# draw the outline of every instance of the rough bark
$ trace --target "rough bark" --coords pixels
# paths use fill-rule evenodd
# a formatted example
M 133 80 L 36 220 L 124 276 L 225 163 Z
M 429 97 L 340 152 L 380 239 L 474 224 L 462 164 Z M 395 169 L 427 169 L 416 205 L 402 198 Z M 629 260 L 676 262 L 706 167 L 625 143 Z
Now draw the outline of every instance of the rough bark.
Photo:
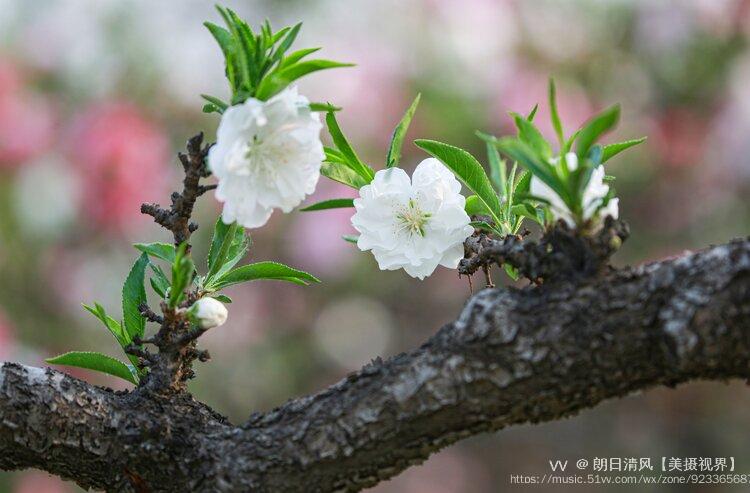
M 724 380 L 750 377 L 750 239 L 641 267 L 612 272 L 592 280 L 564 281 L 521 289 L 487 289 L 472 297 L 456 321 L 443 327 L 420 348 L 384 361 L 376 361 L 320 393 L 290 401 L 269 413 L 256 415 L 237 427 L 185 394 L 168 397 L 141 391 L 116 394 L 54 371 L 4 364 L 0 370 L 0 469 L 39 468 L 73 480 L 85 487 L 120 491 L 356 491 L 390 477 L 463 437 L 520 423 L 547 421 L 570 415 L 608 399 L 658 385 L 672 386 L 694 379 Z

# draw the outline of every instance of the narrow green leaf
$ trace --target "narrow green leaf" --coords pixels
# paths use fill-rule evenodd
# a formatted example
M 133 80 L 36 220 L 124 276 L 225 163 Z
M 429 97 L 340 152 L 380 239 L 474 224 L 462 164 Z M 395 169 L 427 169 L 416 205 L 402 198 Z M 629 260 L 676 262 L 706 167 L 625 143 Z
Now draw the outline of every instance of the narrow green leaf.
M 241 80 L 236 84 L 236 88 L 242 88 L 249 90 L 252 84 L 252 79 L 249 64 L 252 49 L 248 44 L 247 40 L 243 38 L 238 29 L 235 19 L 236 15 L 230 10 L 217 5 L 216 8 L 224 20 L 231 35 L 232 39 L 232 45 L 238 49 L 236 55 L 238 62 Z
M 610 144 L 603 146 L 602 164 L 611 158 L 623 151 L 629 148 L 640 144 L 645 141 L 648 137 L 642 137 L 642 138 L 630 140 L 622 142 Z
M 490 172 L 490 178 L 498 193 L 505 195 L 504 191 L 506 187 L 507 176 L 506 175 L 506 168 L 505 164 L 501 158 L 496 147 L 490 143 L 486 143 Z
M 280 263 L 268 261 L 245 265 L 237 268 L 229 272 L 215 282 L 212 287 L 218 290 L 235 284 L 252 281 L 265 279 L 274 280 L 282 280 L 299 284 L 305 284 L 313 282 L 320 282 L 320 280 L 308 273 L 300 270 L 295 269 Z
M 499 149 L 506 154 L 512 159 L 525 167 L 546 184 L 555 191 L 566 204 L 571 203 L 571 197 L 562 181 L 557 176 L 552 169 L 550 165 L 540 160 L 532 149 L 525 143 L 513 138 L 505 137 L 507 138 L 496 139 L 495 142 Z
M 619 118 L 620 112 L 620 105 L 615 105 L 606 109 L 588 121 L 581 129 L 577 139 L 576 150 L 579 160 L 583 160 L 586 156 L 590 148 L 597 140 L 601 135 L 610 130 L 615 126 Z
M 125 330 L 132 340 L 136 336 L 143 337 L 146 322 L 140 313 L 139 306 L 147 301 L 144 283 L 145 273 L 145 269 L 149 262 L 148 254 L 144 252 L 136 261 L 127 277 L 122 290 L 122 303 L 124 323 Z
M 350 243 L 357 244 L 359 237 L 360 236 L 354 235 L 342 235 L 342 239 Z
M 153 263 L 150 263 L 149 266 L 155 275 L 156 276 L 149 279 L 151 285 L 155 292 L 159 295 L 161 299 L 165 299 L 167 291 L 170 287 L 170 283 L 161 267 Z
M 549 101 L 551 121 L 558 139 L 561 150 L 565 145 L 564 133 L 562 124 L 558 112 L 556 96 L 556 89 L 554 79 L 550 78 L 549 81 Z
M 233 267 L 241 258 L 246 252 L 249 246 L 250 240 L 244 229 L 237 225 L 234 230 L 233 236 L 228 236 L 233 225 L 226 225 L 220 216 L 215 224 L 207 261 L 207 268 L 209 272 L 217 272 L 228 263 L 234 262 L 229 268 Z M 223 262 L 219 261 L 220 251 L 224 242 L 228 238 L 231 242 L 225 254 Z
M 300 209 L 300 211 L 317 211 L 330 209 L 341 208 L 354 207 L 353 199 L 349 198 L 341 198 L 339 199 L 333 199 L 322 201 Z
M 533 122 L 534 119 L 538 110 L 538 104 L 535 104 L 531 111 L 529 113 L 526 117 L 527 121 L 532 122 Z
M 184 291 L 191 283 L 195 267 L 190 257 L 186 255 L 187 242 L 184 242 L 177 248 L 175 260 L 172 266 L 172 279 L 169 296 L 169 307 L 176 308 L 184 298 Z
M 337 112 L 342 110 L 342 108 L 333 105 L 329 103 L 325 103 L 312 102 L 308 104 L 311 112 L 324 112 L 326 113 L 331 112 Z
M 524 170 L 523 174 L 521 176 L 517 182 L 514 187 L 514 194 L 524 194 L 529 193 L 532 175 L 528 170 Z
M 219 109 L 218 113 L 222 113 L 229 107 L 228 103 L 227 103 L 218 98 L 205 94 L 201 94 L 201 97 Z
M 175 255 L 175 248 L 173 244 L 156 242 L 147 244 L 139 243 L 134 244 L 134 247 L 140 251 L 153 257 L 161 259 L 171 263 L 174 261 Z
M 280 69 L 290 66 L 295 64 L 305 57 L 320 50 L 321 48 L 317 47 L 315 48 L 311 48 L 301 49 L 293 52 L 283 58 L 279 66 Z
M 510 114 L 513 116 L 518 132 L 518 138 L 535 150 L 538 155 L 544 159 L 548 159 L 551 157 L 552 153 L 551 147 L 536 126 L 521 115 L 513 112 Z
M 233 92 L 236 86 L 236 70 L 234 66 L 236 57 L 234 40 L 231 33 L 225 29 L 210 22 L 204 22 L 204 26 L 209 30 L 219 45 L 225 57 L 225 71 Z
M 457 147 L 431 140 L 416 140 L 415 144 L 445 164 L 484 204 L 496 224 L 501 223 L 498 216 L 500 209 L 499 200 L 482 165 L 468 152 Z
M 321 174 L 330 179 L 358 190 L 370 182 L 344 165 L 339 163 L 324 162 L 321 167 Z
M 291 46 L 296 38 L 301 28 L 302 24 L 301 22 L 290 29 L 286 28 L 276 34 L 277 39 L 282 36 L 286 33 L 286 37 L 281 42 L 277 48 L 273 56 L 273 60 L 279 60 L 284 54 Z M 275 43 L 275 39 L 273 42 Z
M 51 358 L 46 359 L 47 363 L 58 365 L 70 366 L 93 370 L 116 376 L 137 385 L 138 381 L 137 371 L 129 365 L 117 359 L 101 353 L 95 352 L 73 351 Z
M 215 235 L 214 240 L 222 239 L 218 249 L 216 248 L 216 242 L 212 240 L 211 246 L 208 259 L 209 269 L 207 275 L 209 279 L 216 274 L 226 261 L 231 247 L 235 240 L 235 235 L 239 227 L 235 221 L 225 229 L 218 226 L 218 223 L 224 223 L 220 217 L 217 222 L 217 226 L 215 230 L 218 234 Z
M 492 214 L 489 210 L 484 202 L 476 195 L 471 195 L 466 197 L 465 206 L 465 212 L 470 216 L 476 216 L 480 215 L 485 216 L 492 216 Z
M 266 100 L 279 92 L 286 87 L 292 82 L 304 76 L 317 71 L 336 68 L 349 67 L 354 66 L 354 64 L 318 59 L 302 61 L 292 64 L 286 65 L 282 68 L 266 77 L 262 80 L 256 92 L 256 97 L 261 100 Z
M 130 336 L 123 329 L 121 324 L 108 315 L 106 313 L 103 307 L 97 303 L 92 307 L 82 303 L 83 308 L 85 309 L 101 321 L 114 337 L 120 346 L 125 347 L 131 342 Z
M 388 168 L 398 166 L 401 156 L 401 151 L 404 139 L 417 108 L 422 94 L 418 94 L 394 130 L 392 136 L 386 159 L 386 167 Z
M 499 230 L 488 223 L 484 221 L 473 221 L 469 223 L 469 224 L 476 229 L 484 230 L 490 233 L 498 234 L 499 235 L 503 235 Z
M 329 132 L 337 149 L 345 159 L 345 164 L 361 177 L 368 183 L 373 179 L 375 173 L 372 168 L 362 162 L 357 155 L 342 132 L 339 126 L 334 113 L 331 112 L 326 115 L 326 121 Z
M 223 303 L 227 304 L 231 304 L 233 300 L 230 297 L 223 294 L 213 294 L 212 297 Z

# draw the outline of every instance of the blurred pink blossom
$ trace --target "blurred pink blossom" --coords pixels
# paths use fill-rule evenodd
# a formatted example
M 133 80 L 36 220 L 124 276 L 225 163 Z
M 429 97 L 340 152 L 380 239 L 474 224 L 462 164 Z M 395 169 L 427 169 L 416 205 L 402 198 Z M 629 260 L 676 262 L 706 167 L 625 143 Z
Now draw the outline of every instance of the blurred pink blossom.
M 296 263 L 302 268 L 318 274 L 331 275 L 337 273 L 346 274 L 347 269 L 354 257 L 359 251 L 356 246 L 342 239 L 342 235 L 349 235 L 357 233 L 351 225 L 351 218 L 354 212 L 353 207 L 320 211 L 296 213 L 295 221 L 290 229 L 287 244 Z M 356 191 L 343 185 L 326 180 L 321 181 L 315 194 L 308 198 L 305 204 L 309 205 L 324 200 L 336 198 L 348 198 L 356 196 Z
M 138 212 L 142 202 L 163 201 L 166 193 L 169 173 L 168 142 L 163 130 L 147 118 L 134 106 L 125 102 L 96 104 L 78 117 L 73 126 L 72 138 L 70 138 L 72 159 L 83 175 L 84 213 L 100 228 L 107 231 L 128 231 L 145 221 Z
M 31 94 L 23 88 L 23 79 L 18 69 L 10 61 L 0 59 L 0 168 L 7 168 L 14 167 L 34 157 L 48 148 L 53 139 L 54 121 L 52 108 L 46 100 L 39 95 Z
M 23 473 L 17 477 L 13 489 L 13 493 L 64 493 L 70 491 L 65 485 L 63 481 L 46 473 L 37 471 L 32 471 Z

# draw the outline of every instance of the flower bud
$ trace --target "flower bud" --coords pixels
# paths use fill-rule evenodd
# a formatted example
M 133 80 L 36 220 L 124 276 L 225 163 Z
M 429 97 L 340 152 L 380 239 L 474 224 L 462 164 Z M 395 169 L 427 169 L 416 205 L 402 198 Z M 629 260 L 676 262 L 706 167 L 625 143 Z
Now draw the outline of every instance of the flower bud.
M 224 305 L 219 301 L 210 297 L 204 297 L 195 302 L 191 307 L 188 313 L 192 321 L 197 325 L 203 329 L 208 329 L 223 325 L 226 321 L 228 316 L 228 311 Z

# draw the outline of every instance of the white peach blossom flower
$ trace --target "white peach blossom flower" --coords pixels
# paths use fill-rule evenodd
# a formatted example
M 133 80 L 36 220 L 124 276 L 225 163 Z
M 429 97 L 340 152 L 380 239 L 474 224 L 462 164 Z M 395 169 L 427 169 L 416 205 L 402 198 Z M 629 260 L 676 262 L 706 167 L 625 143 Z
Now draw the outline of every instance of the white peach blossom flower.
M 619 198 L 611 198 L 605 207 L 600 208 L 603 199 L 609 192 L 609 186 L 604 183 L 605 172 L 602 165 L 595 168 L 583 193 L 582 216 L 583 221 L 595 220 L 595 224 L 600 224 L 602 219 L 607 216 L 617 219 L 619 214 Z M 560 197 L 546 184 L 535 176 L 531 178 L 530 191 L 532 195 L 548 200 L 550 204 L 549 209 L 555 221 L 563 219 L 569 227 L 574 227 L 576 223 L 574 215 Z M 574 152 L 570 152 L 565 155 L 565 162 L 569 171 L 575 171 L 578 166 L 578 158 Z M 551 161 L 555 166 L 560 158 L 557 158 Z
M 288 213 L 303 201 L 305 197 L 314 191 L 320 176 L 320 169 L 324 154 L 320 133 L 322 126 L 318 114 L 310 111 L 308 100 L 297 92 L 296 87 L 290 87 L 265 102 L 251 98 L 241 104 L 230 107 L 223 113 L 217 134 L 217 143 L 209 150 L 208 161 L 209 167 L 219 181 L 215 197 L 224 204 L 222 216 L 224 222 L 228 224 L 236 221 L 246 228 L 256 228 L 264 225 L 276 208 Z
M 463 241 L 472 234 L 474 228 L 469 225 L 470 219 L 464 210 L 465 198 L 460 194 L 461 186 L 452 173 L 438 159 L 430 158 L 419 163 L 410 180 L 406 172 L 398 167 L 378 171 L 372 182 L 360 189 L 360 197 L 354 200 L 356 212 L 352 218 L 352 224 L 360 233 L 357 245 L 362 251 L 371 250 L 381 270 L 394 270 L 402 268 L 411 276 L 422 279 L 432 274 L 438 265 L 455 269 L 464 254 Z

